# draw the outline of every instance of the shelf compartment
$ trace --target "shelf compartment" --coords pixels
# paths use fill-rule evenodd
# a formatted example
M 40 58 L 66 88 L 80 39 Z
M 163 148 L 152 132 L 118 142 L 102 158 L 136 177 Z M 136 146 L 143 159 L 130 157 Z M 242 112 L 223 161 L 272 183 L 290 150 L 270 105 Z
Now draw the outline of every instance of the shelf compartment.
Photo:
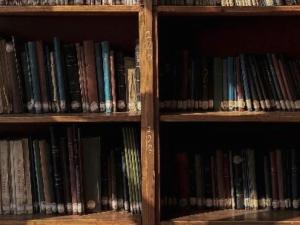
M 63 6 L 0 6 L 0 16 L 7 15 L 29 16 L 42 15 L 72 15 L 107 15 L 105 14 L 112 15 L 137 14 L 141 10 L 139 5 L 128 6 L 130 5 L 92 5 L 94 6 L 86 5 L 65 5 Z
M 0 115 L 0 124 L 10 124 L 31 123 L 35 124 L 40 123 L 77 123 L 112 122 L 140 122 L 140 114 L 126 113 L 114 113 L 110 114 L 98 113 L 83 113 L 81 114 L 16 114 Z
M 46 215 L 26 215 L 18 216 L 10 215 L 6 216 L 2 215 L 0 217 L 0 224 L 3 225 L 105 225 L 113 224 L 132 225 L 137 225 L 141 224 L 141 219 L 139 215 L 133 215 L 125 212 L 107 211 L 108 212 L 103 212 L 85 215 L 80 216 L 76 215 L 52 216 L 47 217 Z
M 300 15 L 300 6 L 283 6 L 263 7 L 251 6 L 235 7 L 237 6 L 232 7 L 210 6 L 158 6 L 157 9 L 159 15 L 166 15 L 170 16 L 174 15 L 179 15 L 210 16 L 278 16 L 282 15 L 289 16 Z
M 184 113 L 162 114 L 160 117 L 160 121 L 167 122 L 259 122 L 263 123 L 266 122 L 282 122 L 295 123 L 300 122 L 300 112 L 205 112 L 201 113 Z
M 232 224 L 255 225 L 262 225 L 260 224 L 269 225 L 282 225 L 287 224 L 300 225 L 300 211 L 290 210 L 274 211 L 258 210 L 254 211 L 248 210 L 219 210 L 217 211 L 198 213 L 186 216 L 176 218 L 161 222 L 162 225 L 170 225 L 177 224 L 186 225 L 190 224 L 197 225 L 217 225 L 224 224 L 228 225 Z

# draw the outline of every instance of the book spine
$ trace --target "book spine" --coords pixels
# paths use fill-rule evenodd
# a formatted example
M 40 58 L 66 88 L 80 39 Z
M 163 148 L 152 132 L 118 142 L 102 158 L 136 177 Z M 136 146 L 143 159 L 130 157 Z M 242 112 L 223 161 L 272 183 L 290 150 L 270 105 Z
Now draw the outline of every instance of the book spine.
M 70 180 L 69 167 L 68 152 L 67 145 L 67 141 L 65 136 L 61 136 L 59 140 L 59 144 L 61 156 L 61 164 L 62 176 L 63 190 L 65 207 L 65 211 L 69 214 L 73 214 L 73 209 L 72 205 L 71 192 Z
M 298 165 L 299 161 L 299 158 L 297 150 L 293 148 L 291 151 L 291 178 L 292 196 L 292 205 L 294 209 L 298 209 L 299 207 L 299 175 L 298 177 L 299 169 Z
M 60 41 L 56 36 L 54 39 L 54 47 L 55 63 L 57 80 L 59 101 L 59 107 L 61 112 L 66 112 L 67 110 L 66 99 L 65 84 L 65 80 L 63 70 L 63 63 L 62 58 L 61 45 Z
M 83 42 L 84 56 L 85 68 L 86 72 L 87 90 L 87 95 L 90 112 L 99 112 L 99 103 L 97 89 L 96 74 L 95 55 L 95 51 L 94 42 L 90 40 Z
M 96 55 L 96 64 L 97 82 L 98 91 L 99 103 L 99 108 L 100 112 L 105 112 L 105 102 L 104 85 L 104 81 L 103 64 L 101 47 L 100 43 L 96 43 L 95 45 Z
M 59 214 L 63 214 L 65 211 L 64 207 L 63 190 L 63 181 L 61 171 L 61 165 L 60 167 L 61 157 L 60 150 L 57 143 L 56 137 L 54 132 L 55 132 L 53 127 L 50 127 L 51 147 L 52 159 L 54 184 L 55 196 L 56 201 L 57 205 L 57 211 Z
M 33 214 L 33 204 L 32 199 L 33 201 L 32 194 L 31 177 L 32 175 L 30 169 L 30 155 L 29 144 L 28 139 L 22 139 L 22 145 L 24 157 L 24 164 L 25 182 L 25 194 L 26 198 L 25 203 L 25 213 L 28 214 Z
M 9 177 L 9 148 L 8 141 L 4 140 L 3 140 L 1 141 L 0 142 L 0 158 L 1 162 L 0 166 L 1 174 L 1 194 L 2 202 L 1 200 L 2 206 L 2 210 L 3 214 L 10 214 L 10 206 L 11 198 L 9 188 L 10 188 Z
M 124 68 L 124 57 L 122 53 L 121 52 L 117 52 L 116 55 L 116 70 L 117 92 L 117 110 L 120 111 L 125 111 L 127 107 L 126 106 L 126 80 Z
M 28 49 L 30 65 L 32 80 L 32 84 L 34 103 L 34 109 L 36 113 L 40 113 L 42 112 L 41 101 L 40 84 L 39 75 L 37 58 L 36 51 L 36 43 L 34 42 L 28 42 Z
M 68 151 L 67 149 L 68 155 L 68 159 L 70 183 L 71 198 L 72 204 L 72 212 L 73 214 L 77 214 L 78 212 L 78 202 L 77 198 L 76 181 L 75 165 L 74 158 L 74 154 L 73 135 L 73 131 L 71 127 L 67 127 L 67 143 Z
M 102 53 L 103 65 L 104 81 L 104 85 L 105 103 L 105 110 L 107 113 L 111 113 L 112 111 L 113 106 L 112 105 L 112 99 L 111 86 L 110 88 L 111 82 L 110 68 L 109 59 L 109 51 L 110 53 L 109 47 L 109 43 L 107 42 L 101 42 Z
M 245 98 L 246 106 L 248 111 L 252 111 L 252 104 L 250 91 L 249 86 L 249 82 L 247 73 L 246 66 L 245 56 L 243 55 L 240 56 L 241 64 L 241 74 L 244 90 L 245 94 Z
M 70 98 L 70 110 L 73 112 L 82 112 L 82 105 L 80 88 L 79 81 L 79 75 L 78 60 L 76 56 L 76 50 L 74 45 L 72 44 L 65 44 L 64 46 L 63 44 L 64 52 L 64 58 L 66 75 L 68 79 L 68 83 Z
M 115 67 L 115 56 L 114 51 L 110 51 L 110 69 L 111 81 L 111 85 L 112 101 L 112 111 L 115 112 L 116 112 L 117 105 L 116 104 L 117 101 L 116 96 L 116 84 Z
M 140 82 L 140 47 L 139 43 L 137 43 L 135 49 L 135 58 L 136 74 L 135 72 L 136 78 L 136 88 L 137 104 L 137 111 L 141 111 L 141 99 Z
M 45 113 L 49 112 L 49 105 L 47 85 L 46 79 L 46 75 L 45 62 L 43 45 L 42 41 L 37 41 L 36 44 L 37 56 L 37 60 L 39 71 L 40 88 L 41 94 L 42 107 L 42 111 Z

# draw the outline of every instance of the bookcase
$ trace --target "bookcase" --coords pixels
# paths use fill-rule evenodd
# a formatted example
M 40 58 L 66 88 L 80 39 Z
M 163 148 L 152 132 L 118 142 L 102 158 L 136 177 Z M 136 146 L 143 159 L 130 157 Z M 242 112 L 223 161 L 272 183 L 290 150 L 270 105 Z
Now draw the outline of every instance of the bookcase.
M 122 212 L 110 211 L 79 216 L 59 215 L 48 217 L 41 215 L 35 216 L 0 216 L 0 224 L 7 225 L 18 224 L 26 225 L 79 224 L 141 224 L 145 225 L 164 224 L 284 224 L 300 224 L 300 212 L 295 210 L 277 211 L 219 210 L 205 213 L 197 211 L 188 213 L 183 216 L 178 214 L 168 216 L 167 220 L 161 216 L 160 196 L 163 182 L 160 178 L 162 167 L 169 161 L 162 161 L 161 156 L 164 150 L 160 145 L 164 137 L 160 132 L 176 131 L 182 130 L 187 132 L 186 136 L 194 129 L 206 130 L 208 126 L 211 132 L 222 126 L 223 133 L 229 131 L 231 127 L 237 125 L 235 129 L 242 129 L 249 125 L 250 130 L 260 129 L 263 133 L 273 129 L 278 130 L 283 129 L 297 134 L 299 130 L 300 118 L 299 112 L 198 112 L 159 113 L 159 93 L 163 91 L 159 89 L 159 65 L 161 49 L 166 45 L 188 43 L 193 38 L 196 31 L 199 38 L 203 41 L 199 47 L 203 51 L 214 51 L 225 55 L 231 52 L 240 52 L 244 48 L 254 52 L 271 51 L 275 48 L 279 52 L 283 51 L 290 54 L 300 54 L 299 36 L 300 6 L 250 7 L 184 6 L 160 6 L 149 0 L 144 0 L 141 6 L 29 6 L 25 7 L 13 6 L 0 6 L 0 32 L 10 34 L 45 39 L 58 35 L 65 40 L 80 40 L 86 38 L 108 39 L 119 45 L 133 47 L 135 38 L 139 38 L 140 48 L 141 86 L 142 110 L 140 114 L 120 113 L 105 114 L 99 113 L 53 114 L 13 114 L 0 116 L 0 134 L 18 132 L 25 133 L 29 130 L 38 131 L 42 127 L 51 124 L 97 124 L 104 123 L 109 126 L 118 123 L 139 124 L 141 135 L 142 198 L 142 214 L 137 216 Z M 262 41 L 260 35 L 265 30 L 269 38 L 267 42 Z M 250 41 L 250 45 L 244 45 L 243 35 Z M 235 36 L 240 37 L 237 44 Z M 283 44 L 279 45 L 281 37 Z

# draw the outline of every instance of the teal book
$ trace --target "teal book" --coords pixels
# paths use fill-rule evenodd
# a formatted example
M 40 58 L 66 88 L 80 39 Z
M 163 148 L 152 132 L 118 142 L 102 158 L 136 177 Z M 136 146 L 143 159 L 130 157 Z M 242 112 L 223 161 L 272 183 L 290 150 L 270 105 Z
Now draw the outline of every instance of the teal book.
M 110 61 L 109 57 L 110 51 L 109 42 L 105 41 L 103 42 L 101 42 L 102 52 L 103 65 L 104 81 L 104 86 L 105 104 L 105 112 L 107 113 L 111 113 L 112 111 L 112 102 L 111 83 L 110 65 Z

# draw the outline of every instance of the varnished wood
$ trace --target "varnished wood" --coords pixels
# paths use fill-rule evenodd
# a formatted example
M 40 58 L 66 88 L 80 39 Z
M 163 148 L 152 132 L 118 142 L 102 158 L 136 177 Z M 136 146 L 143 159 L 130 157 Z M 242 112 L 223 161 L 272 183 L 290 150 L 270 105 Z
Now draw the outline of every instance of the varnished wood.
M 158 179 L 158 164 L 159 162 L 157 158 L 158 150 L 158 129 L 159 119 L 157 103 L 158 101 L 158 79 L 155 71 L 156 51 L 154 44 L 156 40 L 155 32 L 156 28 L 155 21 L 158 18 L 154 16 L 152 6 L 152 0 L 144 0 L 144 10 L 140 13 L 139 20 L 140 47 L 141 51 L 140 55 L 141 69 L 141 92 L 142 102 L 141 125 L 141 142 L 142 182 L 143 210 L 142 211 L 142 225 L 151 225 L 158 224 L 160 219 L 158 209 L 159 205 Z
M 300 15 L 300 6 L 285 6 L 263 7 L 257 7 L 253 6 L 245 7 L 231 7 L 209 6 L 158 6 L 157 9 L 159 15 L 185 15 L 208 16 L 276 16 L 283 16 Z
M 91 113 L 83 113 L 81 114 L 18 114 L 4 115 L 0 115 L 0 124 L 4 124 L 39 123 L 87 123 L 98 122 L 96 123 L 103 122 L 140 122 L 140 114 L 118 113 L 109 114 Z
M 136 14 L 140 11 L 140 6 L 136 5 L 131 6 L 127 5 L 96 5 L 92 6 L 84 5 L 66 5 L 64 6 L 0 6 L 0 16 L 5 15 L 15 15 L 19 16 L 24 15 L 37 16 L 37 15 L 41 16 L 48 15 L 87 15 L 85 16 L 92 15 L 111 15 L 132 14 Z
M 268 122 L 277 122 L 300 123 L 300 112 L 204 112 L 202 113 L 185 113 L 163 114 L 160 116 L 160 120 L 164 122 L 263 122 L 261 123 Z
M 116 224 L 125 225 L 137 225 L 141 224 L 141 220 L 140 216 L 131 214 L 124 212 L 107 211 L 109 212 L 104 212 L 86 215 L 81 216 L 71 215 L 61 216 L 55 215 L 57 216 L 36 215 L 30 216 L 31 215 L 17 216 L 7 216 L 1 215 L 0 220 L 0 225 L 118 225 Z
M 268 211 L 260 210 L 256 211 L 246 210 L 219 210 L 217 211 L 199 213 L 172 219 L 167 221 L 160 222 L 163 225 L 179 224 L 182 225 L 217 225 L 224 224 L 229 225 L 233 224 L 254 225 L 260 225 L 258 224 L 267 225 L 288 225 L 300 225 L 300 212 L 295 210 L 296 211 L 288 210 Z

